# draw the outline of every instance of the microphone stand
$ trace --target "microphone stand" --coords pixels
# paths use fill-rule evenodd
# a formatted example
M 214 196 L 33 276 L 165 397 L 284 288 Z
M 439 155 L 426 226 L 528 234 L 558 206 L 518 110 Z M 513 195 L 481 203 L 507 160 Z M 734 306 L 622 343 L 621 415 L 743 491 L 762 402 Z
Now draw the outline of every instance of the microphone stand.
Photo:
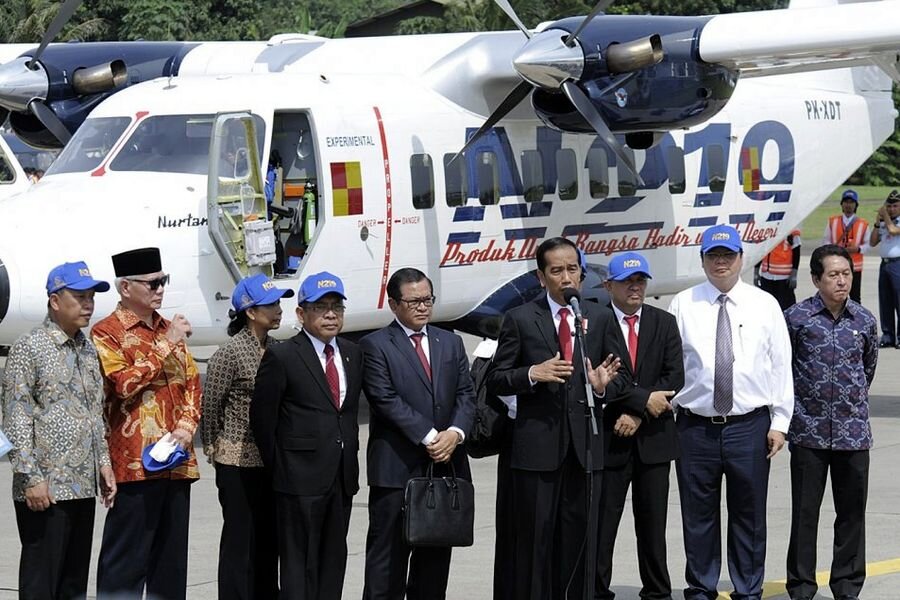
M 580 310 L 574 310 L 575 318 L 575 342 L 573 350 L 573 361 L 576 354 L 580 351 L 582 366 L 582 376 L 585 393 L 585 482 L 585 512 L 587 524 L 585 538 L 583 598 L 586 600 L 594 597 L 595 557 L 589 540 L 597 535 L 598 525 L 593 518 L 593 480 L 594 476 L 593 465 L 593 437 L 601 433 L 598 427 L 595 412 L 597 407 L 602 416 L 602 403 L 598 408 L 594 401 L 594 391 L 588 377 L 588 357 L 585 351 L 585 334 Z M 602 437 L 600 443 L 602 452 Z

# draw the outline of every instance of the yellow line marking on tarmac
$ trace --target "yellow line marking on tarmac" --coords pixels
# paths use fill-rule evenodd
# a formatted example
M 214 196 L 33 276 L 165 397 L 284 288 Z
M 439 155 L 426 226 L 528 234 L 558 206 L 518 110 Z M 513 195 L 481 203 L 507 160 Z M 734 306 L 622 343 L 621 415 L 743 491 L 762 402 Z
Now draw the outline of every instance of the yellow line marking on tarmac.
M 872 577 L 891 574 L 900 573 L 900 558 L 891 559 L 867 564 L 867 577 Z M 786 580 L 778 580 L 763 583 L 762 599 L 775 598 L 787 595 L 785 588 Z M 825 587 L 829 583 L 830 571 L 821 571 L 816 574 L 817 583 L 821 587 Z M 730 600 L 730 593 L 720 593 L 717 600 Z

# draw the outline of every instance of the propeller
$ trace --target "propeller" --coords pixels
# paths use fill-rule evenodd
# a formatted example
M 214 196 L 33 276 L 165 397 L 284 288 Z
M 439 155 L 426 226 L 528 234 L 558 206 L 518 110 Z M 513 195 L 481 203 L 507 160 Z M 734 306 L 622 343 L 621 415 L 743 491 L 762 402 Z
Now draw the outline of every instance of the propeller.
M 533 88 L 531 84 L 527 81 L 522 81 L 512 90 L 484 123 L 467 142 L 462 149 L 454 155 L 450 162 L 451 163 L 468 150 L 481 137 L 500 120 L 512 110 L 526 97 L 530 94 Z
M 523 79 L 506 97 L 456 155 L 453 160 L 470 148 L 492 127 L 507 115 L 536 88 L 553 93 L 563 93 L 581 115 L 612 150 L 624 166 L 631 171 L 639 182 L 643 183 L 634 163 L 633 156 L 615 136 L 591 100 L 578 83 L 583 73 L 585 59 L 579 36 L 593 19 L 610 5 L 613 0 L 599 0 L 592 10 L 579 24 L 575 31 L 561 39 L 558 31 L 546 31 L 533 36 L 522 23 L 507 0 L 493 0 L 529 39 L 514 60 L 514 66 Z M 601 97 L 623 85 L 637 74 L 640 69 L 663 60 L 663 54 L 659 36 L 652 36 L 646 40 L 610 45 L 604 52 L 610 73 L 624 73 L 593 97 Z
M 572 81 L 567 81 L 562 83 L 562 90 L 579 112 L 591 125 L 595 131 L 612 150 L 625 167 L 635 175 L 639 184 L 643 187 L 644 183 L 635 166 L 632 156 L 616 138 L 590 100 L 584 93 L 577 84 Z M 635 76 L 635 71 L 619 77 L 602 91 L 601 96 L 622 85 Z
M 34 70 L 36 63 L 48 45 L 60 32 L 65 25 L 71 18 L 83 0 L 66 0 L 44 34 L 41 41 L 40 45 L 28 64 L 28 68 Z
M 41 100 L 36 99 L 30 102 L 28 106 L 30 111 L 46 128 L 51 133 L 64 145 L 71 139 L 72 135 L 66 127 L 53 111 Z

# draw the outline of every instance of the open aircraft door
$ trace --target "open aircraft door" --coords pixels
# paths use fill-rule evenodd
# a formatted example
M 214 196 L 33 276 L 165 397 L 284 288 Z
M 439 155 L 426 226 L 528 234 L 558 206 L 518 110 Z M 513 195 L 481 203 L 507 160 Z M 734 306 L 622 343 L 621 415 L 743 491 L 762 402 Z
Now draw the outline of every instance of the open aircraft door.
M 268 220 L 255 117 L 249 112 L 219 113 L 214 121 L 209 158 L 207 201 L 208 229 L 211 240 L 235 281 L 252 274 L 261 273 L 271 277 L 276 256 L 275 239 L 272 223 Z

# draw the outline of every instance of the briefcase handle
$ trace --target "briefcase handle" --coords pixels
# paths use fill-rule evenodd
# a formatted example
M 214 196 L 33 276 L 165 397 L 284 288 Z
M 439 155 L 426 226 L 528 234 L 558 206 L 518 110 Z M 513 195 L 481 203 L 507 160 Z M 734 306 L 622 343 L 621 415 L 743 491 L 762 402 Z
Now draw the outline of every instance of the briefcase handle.
M 454 466 L 452 462 L 448 462 L 450 469 L 450 477 L 445 477 L 441 478 L 450 491 L 450 506 L 452 510 L 460 510 L 459 495 L 459 488 Z M 429 465 L 427 469 L 426 475 L 429 481 L 426 494 L 426 504 L 429 509 L 435 508 L 434 491 L 434 479 L 433 472 L 436 461 L 432 461 Z

